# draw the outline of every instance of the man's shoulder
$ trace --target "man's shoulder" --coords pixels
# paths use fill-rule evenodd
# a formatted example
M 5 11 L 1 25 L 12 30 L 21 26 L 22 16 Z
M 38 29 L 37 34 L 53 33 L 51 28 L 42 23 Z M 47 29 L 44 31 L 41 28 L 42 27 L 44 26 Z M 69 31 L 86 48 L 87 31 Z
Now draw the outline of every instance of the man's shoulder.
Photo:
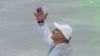
M 54 48 L 57 50 L 61 50 L 58 52 L 62 51 L 61 52 L 65 50 L 66 51 L 67 50 L 71 50 L 72 49 L 71 45 L 65 43 L 65 44 L 58 45 Z

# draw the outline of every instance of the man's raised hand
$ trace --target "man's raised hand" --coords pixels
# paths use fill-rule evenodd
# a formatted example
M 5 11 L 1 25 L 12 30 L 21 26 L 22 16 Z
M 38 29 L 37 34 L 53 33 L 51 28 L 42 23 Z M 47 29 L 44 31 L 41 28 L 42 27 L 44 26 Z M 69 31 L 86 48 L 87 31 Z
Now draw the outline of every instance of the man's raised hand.
M 36 13 L 35 11 L 34 14 L 38 22 L 40 22 L 44 21 L 47 17 L 48 13 L 44 13 L 41 7 L 40 7 L 36 9 Z

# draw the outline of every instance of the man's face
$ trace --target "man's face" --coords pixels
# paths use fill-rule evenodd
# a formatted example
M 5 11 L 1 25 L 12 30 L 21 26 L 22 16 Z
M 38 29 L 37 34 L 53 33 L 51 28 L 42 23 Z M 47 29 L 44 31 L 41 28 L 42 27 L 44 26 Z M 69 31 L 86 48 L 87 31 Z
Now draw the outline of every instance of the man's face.
M 64 39 L 64 37 L 62 33 L 59 29 L 56 28 L 53 32 L 52 37 L 53 40 L 56 41 Z

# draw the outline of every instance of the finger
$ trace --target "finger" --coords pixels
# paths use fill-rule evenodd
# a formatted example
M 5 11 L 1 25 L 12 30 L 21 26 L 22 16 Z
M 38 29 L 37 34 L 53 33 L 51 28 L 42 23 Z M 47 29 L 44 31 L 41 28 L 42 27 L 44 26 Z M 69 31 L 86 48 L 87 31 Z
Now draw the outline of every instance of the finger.
M 35 17 L 37 17 L 37 14 L 34 12 Z
M 45 15 L 45 20 L 47 18 L 48 14 L 47 12 Z
M 43 9 L 40 7 L 39 9 L 41 13 L 43 13 Z
M 37 13 L 39 13 L 39 8 L 36 9 Z

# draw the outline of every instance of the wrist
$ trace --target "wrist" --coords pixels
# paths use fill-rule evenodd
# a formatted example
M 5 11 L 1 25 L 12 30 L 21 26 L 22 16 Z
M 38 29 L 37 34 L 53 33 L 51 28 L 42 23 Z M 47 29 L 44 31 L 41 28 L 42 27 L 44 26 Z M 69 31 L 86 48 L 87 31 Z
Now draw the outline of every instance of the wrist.
M 41 26 L 45 25 L 44 24 L 44 21 L 38 21 L 37 23 Z
M 44 23 L 44 21 L 39 21 L 36 23 Z

